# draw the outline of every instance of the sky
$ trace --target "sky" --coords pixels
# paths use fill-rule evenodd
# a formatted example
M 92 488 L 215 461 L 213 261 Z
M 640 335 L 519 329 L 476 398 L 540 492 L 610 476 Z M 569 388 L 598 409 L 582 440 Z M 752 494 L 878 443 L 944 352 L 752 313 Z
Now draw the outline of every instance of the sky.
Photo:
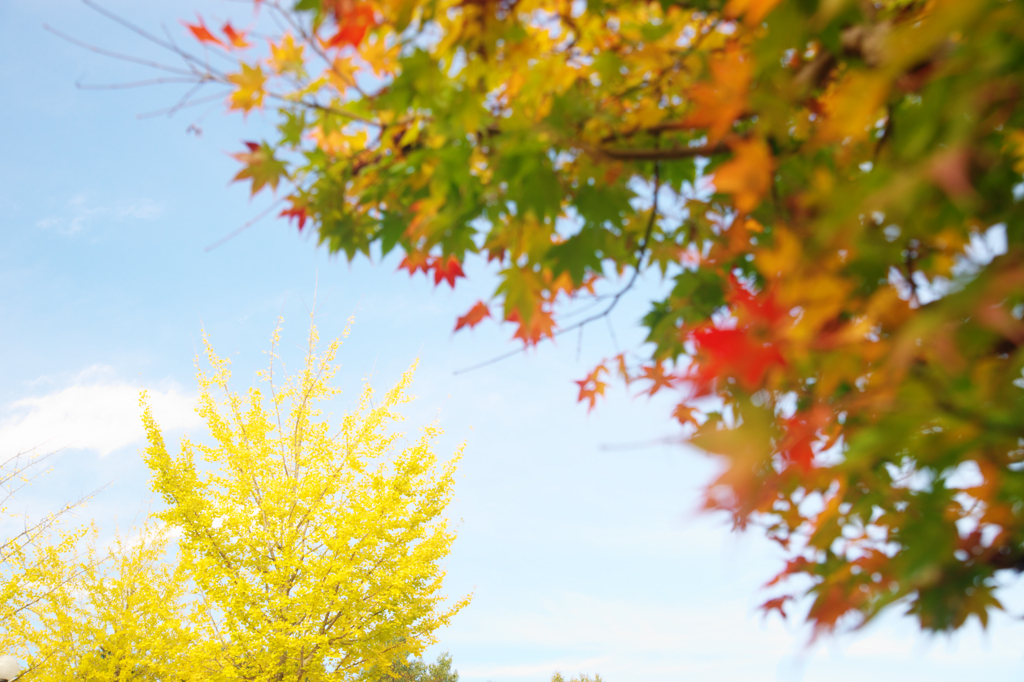
M 493 274 L 474 264 L 454 292 L 396 270 L 397 260 L 338 259 L 280 219 L 262 219 L 214 249 L 207 248 L 257 217 L 268 205 L 230 182 L 239 166 L 228 154 L 265 135 L 271 119 L 226 114 L 221 102 L 168 116 L 141 116 L 172 105 L 181 92 L 173 86 L 99 91 L 76 88 L 76 83 L 121 83 L 153 74 L 63 41 L 43 28 L 45 24 L 97 46 L 136 56 L 155 56 L 150 45 L 73 0 L 1 0 L 0 10 L 0 217 L 5 246 L 0 251 L 0 313 L 4 322 L 0 374 L 0 456 L 33 447 L 56 451 L 51 472 L 18 498 L 19 509 L 35 515 L 102 488 L 77 515 L 106 529 L 129 524 L 154 503 L 140 454 L 139 389 L 147 390 L 170 443 L 183 433 L 202 437 L 202 424 L 195 414 L 195 354 L 205 331 L 220 354 L 231 358 L 236 389 L 252 386 L 278 318 L 283 317 L 285 359 L 299 357 L 314 300 L 322 339 L 338 337 L 352 317 L 352 330 L 339 355 L 342 408 L 358 396 L 363 379 L 384 390 L 418 357 L 414 402 L 405 409 L 409 430 L 437 419 L 446 432 L 437 449 L 444 458 L 466 442 L 451 513 L 459 532 L 447 565 L 446 593 L 474 596 L 427 654 L 448 650 L 464 682 L 547 682 L 553 673 L 599 673 L 607 682 L 744 681 L 1020 679 L 1024 673 L 1024 589 L 1010 581 L 1000 595 L 1008 611 L 993 618 L 986 633 L 973 623 L 954 636 L 929 637 L 896 611 L 863 630 L 809 644 L 806 628 L 758 613 L 762 585 L 781 568 L 782 556 L 760 537 L 731 533 L 723 518 L 698 514 L 700 488 L 716 473 L 716 462 L 677 441 L 668 403 L 616 390 L 591 413 L 576 401 L 576 384 L 599 359 L 643 342 L 636 323 L 658 282 L 645 280 L 604 325 L 475 370 L 455 373 L 513 350 L 509 329 L 487 321 L 468 333 L 452 334 L 455 319 L 493 291 Z M 178 18 L 223 18 L 239 5 L 211 0 L 170 0 L 154 3 L 108 0 L 104 6 L 150 30 L 182 34 Z

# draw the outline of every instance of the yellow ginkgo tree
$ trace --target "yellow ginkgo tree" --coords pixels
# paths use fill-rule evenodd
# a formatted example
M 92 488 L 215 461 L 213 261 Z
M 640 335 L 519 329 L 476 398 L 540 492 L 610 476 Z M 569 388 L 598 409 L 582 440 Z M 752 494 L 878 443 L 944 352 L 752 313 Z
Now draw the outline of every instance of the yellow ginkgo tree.
M 400 667 L 434 641 L 434 633 L 468 602 L 468 596 L 449 602 L 442 596 L 443 565 L 455 536 L 444 515 L 452 496 L 457 452 L 448 462 L 439 464 L 432 447 L 441 429 L 431 424 L 410 441 L 394 429 L 414 371 L 414 366 L 380 399 L 367 384 L 355 410 L 330 423 L 317 407 L 340 392 L 331 385 L 339 339 L 318 355 L 316 327 L 311 327 L 302 371 L 281 383 L 273 371 L 280 360 L 272 348 L 270 369 L 263 374 L 269 396 L 254 386 L 243 397 L 228 390 L 229 364 L 205 344 L 212 372 L 199 371 L 199 411 L 210 435 L 202 442 L 185 438 L 177 455 L 169 451 L 144 393 L 141 400 L 148 445 L 143 455 L 152 472 L 152 487 L 167 503 L 137 532 L 101 545 L 96 527 L 66 530 L 59 541 L 26 546 L 6 559 L 19 606 L 0 627 L 0 646 L 26 663 L 18 680 L 47 682 L 70 679 L 114 681 L 313 681 L 374 679 L 379 671 Z
M 192 654 L 192 646 L 209 635 L 202 632 L 203 620 L 197 617 L 201 603 L 189 598 L 188 583 L 175 565 L 164 558 L 170 541 L 168 529 L 148 524 L 137 534 L 117 538 L 107 546 L 99 546 L 97 528 L 69 534 L 63 543 L 40 549 L 37 564 L 48 568 L 30 581 L 29 600 L 19 620 L 20 643 L 13 650 L 29 662 L 21 677 L 37 682 L 59 682 L 67 679 L 148 682 L 204 679 L 203 668 Z M 90 541 L 80 551 L 74 542 L 88 535 Z
M 355 411 L 330 424 L 316 406 L 340 392 L 330 385 L 339 340 L 318 355 L 316 330 L 312 327 L 303 370 L 282 384 L 275 381 L 273 349 L 270 369 L 262 374 L 269 396 L 254 386 L 243 397 L 228 390 L 229 362 L 216 356 L 207 339 L 206 352 L 213 372 L 199 372 L 199 411 L 212 437 L 208 445 L 183 438 L 179 455 L 169 453 L 151 409 L 145 403 L 144 420 L 149 443 L 144 456 L 153 474 L 152 485 L 168 505 L 157 516 L 180 534 L 177 551 L 180 573 L 194 588 L 201 624 L 211 636 L 191 645 L 190 654 L 209 680 L 349 680 L 421 651 L 469 598 L 446 603 L 441 591 L 444 572 L 441 564 L 455 537 L 443 514 L 453 494 L 455 458 L 439 465 L 431 447 L 441 430 L 435 425 L 423 427 L 419 439 L 408 441 L 392 429 L 412 378 L 412 368 L 379 400 L 367 384 Z

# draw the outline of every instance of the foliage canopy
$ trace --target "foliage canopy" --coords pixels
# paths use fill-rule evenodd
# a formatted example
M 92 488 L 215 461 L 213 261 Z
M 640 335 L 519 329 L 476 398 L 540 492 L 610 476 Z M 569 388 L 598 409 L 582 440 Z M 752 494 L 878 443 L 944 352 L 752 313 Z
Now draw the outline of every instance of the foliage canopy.
M 318 407 L 341 391 L 331 385 L 339 339 L 318 354 L 316 329 L 312 327 L 302 371 L 282 382 L 275 374 L 277 335 L 275 331 L 270 369 L 262 373 L 270 396 L 254 386 L 243 397 L 229 389 L 229 362 L 217 356 L 206 339 L 206 352 L 212 372 L 199 371 L 199 412 L 210 434 L 208 444 L 183 438 L 179 454 L 170 454 L 143 393 L 143 420 L 149 443 L 144 455 L 152 475 L 152 485 L 167 505 L 139 535 L 117 540 L 107 551 L 92 544 L 83 552 L 75 552 L 76 535 L 63 544 L 37 548 L 35 565 L 48 567 L 25 576 L 28 605 L 19 623 L 19 653 L 29 660 L 28 679 L 39 680 L 216 680 L 281 681 L 375 680 L 377 670 L 402 669 L 416 674 L 407 677 L 453 682 L 450 657 L 429 668 L 409 659 L 434 641 L 434 633 L 468 602 L 468 597 L 446 603 L 441 591 L 444 572 L 441 564 L 455 537 L 443 514 L 452 496 L 458 452 L 448 463 L 438 463 L 432 447 L 441 429 L 428 424 L 413 441 L 394 430 L 414 369 L 410 369 L 385 395 L 376 397 L 367 383 L 355 410 L 330 421 Z
M 643 316 L 649 343 L 640 353 L 612 358 L 580 381 L 580 400 L 593 406 L 615 374 L 648 390 L 677 392 L 675 416 L 695 444 L 724 458 L 725 472 L 707 488 L 706 507 L 731 513 L 737 527 L 758 524 L 791 559 L 773 582 L 785 590 L 764 605 L 783 613 L 790 598 L 810 593 L 809 619 L 817 632 L 866 622 L 891 604 L 903 602 L 926 630 L 949 630 L 996 607 L 997 571 L 1024 568 L 1024 397 L 1021 385 L 1024 297 L 1024 111 L 1024 3 L 1019 0 L 660 0 L 301 0 L 295 4 L 254 0 L 253 7 L 277 20 L 266 49 L 229 23 L 219 30 L 188 24 L 195 39 L 234 60 L 229 72 L 182 51 L 185 78 L 228 85 L 232 110 L 268 109 L 281 115 L 276 136 L 241 151 L 238 180 L 281 192 L 288 218 L 346 257 L 401 251 L 401 268 L 455 286 L 467 258 L 484 257 L 498 270 L 498 289 L 456 322 L 469 328 L 492 315 L 513 325 L 515 337 L 528 345 L 583 325 L 557 326 L 566 302 L 589 298 L 611 307 L 642 272 L 658 273 L 670 288 Z

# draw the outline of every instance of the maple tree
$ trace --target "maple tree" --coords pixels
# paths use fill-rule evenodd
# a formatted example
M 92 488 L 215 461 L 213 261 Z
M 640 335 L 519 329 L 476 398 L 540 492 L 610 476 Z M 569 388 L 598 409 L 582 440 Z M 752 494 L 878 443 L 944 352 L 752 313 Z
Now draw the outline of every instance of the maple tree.
M 513 325 L 515 338 L 528 346 L 599 319 L 648 271 L 671 287 L 644 315 L 648 346 L 604 362 L 579 382 L 579 399 L 593 409 L 612 377 L 679 397 L 674 414 L 692 443 L 723 458 L 724 472 L 706 488 L 706 507 L 730 513 L 737 528 L 757 524 L 790 556 L 764 608 L 784 613 L 789 600 L 810 595 L 808 618 L 816 633 L 867 622 L 890 605 L 903 603 L 926 630 L 958 629 L 971 615 L 985 623 L 997 600 L 998 571 L 1024 569 L 1024 351 L 1024 240 L 1021 174 L 1024 170 L 1024 4 L 1018 0 L 661 0 L 298 0 L 253 0 L 254 9 L 276 21 L 259 41 L 229 25 L 186 24 L 202 47 L 228 55 L 238 70 L 225 71 L 172 45 L 185 60 L 184 77 L 227 85 L 229 109 L 276 111 L 281 121 L 272 140 L 249 143 L 236 179 L 281 193 L 283 215 L 344 256 L 402 254 L 400 268 L 455 286 L 467 258 L 483 257 L 498 271 L 498 288 L 455 322 L 463 329 L 490 317 Z M 558 325 L 559 313 L 585 299 L 608 307 L 577 323 Z

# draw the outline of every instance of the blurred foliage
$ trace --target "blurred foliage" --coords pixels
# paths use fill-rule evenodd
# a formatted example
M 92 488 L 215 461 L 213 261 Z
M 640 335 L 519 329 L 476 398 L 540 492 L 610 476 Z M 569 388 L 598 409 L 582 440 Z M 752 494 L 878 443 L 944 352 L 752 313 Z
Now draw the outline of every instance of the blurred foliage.
M 669 292 L 643 315 L 649 345 L 604 362 L 580 382 L 580 399 L 593 408 L 613 376 L 679 397 L 674 416 L 695 445 L 723 458 L 724 473 L 707 487 L 706 506 L 731 514 L 737 528 L 758 525 L 790 555 L 764 608 L 784 613 L 789 599 L 811 596 L 808 618 L 816 633 L 865 623 L 892 604 L 904 604 L 926 630 L 951 630 L 998 607 L 998 571 L 1024 569 L 1024 220 L 1024 111 L 1024 3 L 1019 0 L 660 0 L 302 0 L 294 5 L 253 0 L 278 28 L 258 44 L 227 23 L 220 31 L 190 24 L 194 37 L 237 65 L 226 73 L 190 56 L 194 80 L 227 84 L 233 110 L 268 109 L 281 117 L 277 135 L 239 152 L 239 180 L 281 193 L 286 217 L 347 258 L 400 251 L 402 268 L 456 285 L 466 258 L 483 257 L 499 272 L 497 290 L 456 322 L 468 328 L 489 317 L 512 324 L 514 336 L 529 345 L 603 317 L 641 273 L 665 279 Z M 560 315 L 585 301 L 607 306 L 584 320 L 559 326 Z
M 415 658 L 394 662 L 387 673 L 376 674 L 376 679 L 380 682 L 386 682 L 393 680 L 400 682 L 458 682 L 459 674 L 452 666 L 452 656 L 447 652 L 443 652 L 438 657 L 436 661 L 428 664 L 420 658 Z
M 593 676 L 586 674 L 581 674 L 568 680 L 568 682 L 603 682 L 601 676 L 597 674 Z M 552 677 L 551 682 L 567 682 L 563 675 L 559 672 L 556 672 Z

